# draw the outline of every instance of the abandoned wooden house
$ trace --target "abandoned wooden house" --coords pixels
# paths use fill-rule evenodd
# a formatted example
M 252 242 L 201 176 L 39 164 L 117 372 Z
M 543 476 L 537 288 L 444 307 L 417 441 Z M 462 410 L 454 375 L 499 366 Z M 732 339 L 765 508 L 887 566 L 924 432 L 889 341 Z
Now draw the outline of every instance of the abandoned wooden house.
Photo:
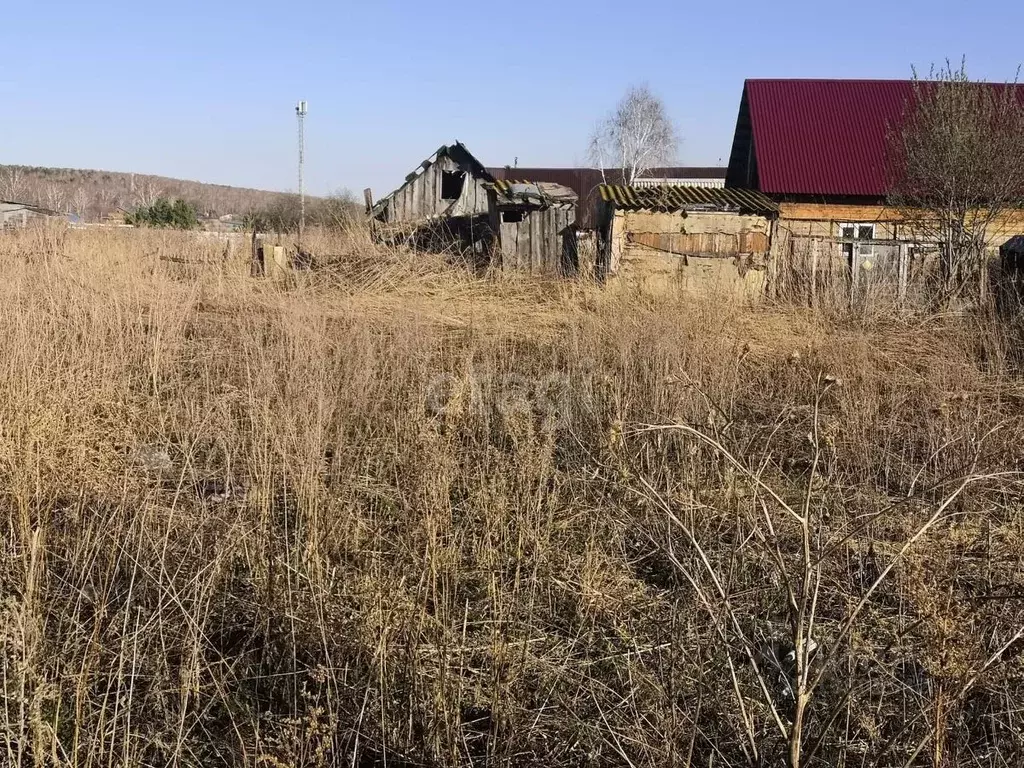
M 889 291 L 902 300 L 936 246 L 921 240 L 903 213 L 886 203 L 890 187 L 887 165 L 888 145 L 893 128 L 902 124 L 915 93 L 912 81 L 826 80 L 751 80 L 744 84 L 726 179 L 727 189 L 760 192 L 778 204 L 778 221 L 772 240 L 769 283 L 773 293 L 810 292 L 812 302 L 816 288 L 824 282 L 856 296 L 875 290 Z M 993 254 L 1007 238 L 1024 231 L 1024 219 L 1012 217 L 991 232 Z
M 505 270 L 517 269 L 539 274 L 571 276 L 578 274 L 579 268 L 575 219 L 578 197 L 572 189 L 559 184 L 547 182 L 497 181 L 488 186 L 490 225 L 494 235 L 493 256 L 500 261 L 500 267 Z
M 766 196 L 754 191 L 672 185 L 645 187 L 602 185 L 600 191 L 603 205 L 599 220 L 598 272 L 602 277 L 623 276 L 644 280 L 648 285 L 671 284 L 694 290 L 720 288 L 745 294 L 758 294 L 762 288 L 774 221 L 779 207 Z
M 24 228 L 34 223 L 63 220 L 68 221 L 69 217 L 58 212 L 27 203 L 7 201 L 0 201 L 0 229 L 7 229 Z
M 490 234 L 487 184 L 495 180 L 461 142 L 443 145 L 409 174 L 401 186 L 372 205 L 370 214 L 378 224 L 376 232 L 383 239 L 409 241 L 422 248 L 444 250 L 453 248 L 481 253 L 488 247 Z

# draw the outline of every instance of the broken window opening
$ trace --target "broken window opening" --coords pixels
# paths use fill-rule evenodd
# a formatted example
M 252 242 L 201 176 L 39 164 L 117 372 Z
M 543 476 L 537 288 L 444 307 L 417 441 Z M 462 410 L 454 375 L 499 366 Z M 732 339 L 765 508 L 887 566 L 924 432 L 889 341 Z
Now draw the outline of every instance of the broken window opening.
M 519 223 L 524 220 L 525 214 L 523 210 L 507 210 L 502 212 L 501 216 L 503 223 Z
M 461 196 L 465 180 L 465 173 L 461 171 L 442 171 L 441 188 L 441 199 L 450 201 L 458 200 Z

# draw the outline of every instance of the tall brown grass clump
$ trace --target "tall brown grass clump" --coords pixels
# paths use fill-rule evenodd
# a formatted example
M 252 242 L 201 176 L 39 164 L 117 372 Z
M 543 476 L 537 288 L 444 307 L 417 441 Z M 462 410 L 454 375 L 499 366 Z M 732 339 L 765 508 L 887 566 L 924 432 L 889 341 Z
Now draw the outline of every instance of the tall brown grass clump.
M 282 283 L 250 278 L 243 244 L 159 231 L 40 231 L 0 236 L 0 685 L 0 761 L 13 766 L 522 766 L 1017 765 L 1024 759 L 1024 611 L 1021 388 L 1011 333 L 954 319 L 863 325 L 792 310 L 741 307 L 717 299 L 604 291 L 578 284 L 474 276 L 433 257 L 375 247 L 359 233 L 311 235 L 317 266 Z

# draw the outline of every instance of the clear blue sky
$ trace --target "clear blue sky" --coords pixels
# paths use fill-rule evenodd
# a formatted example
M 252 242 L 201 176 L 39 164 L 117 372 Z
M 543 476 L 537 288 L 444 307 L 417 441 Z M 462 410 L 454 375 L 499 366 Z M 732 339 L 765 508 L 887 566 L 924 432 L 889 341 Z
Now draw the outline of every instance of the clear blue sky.
M 971 76 L 992 80 L 1011 79 L 1023 55 L 1024 4 L 1016 0 L 945 4 L 938 0 L 866 0 L 862 2 L 718 2 L 562 0 L 500 2 L 363 0 L 277 1 L 75 2 L 31 0 L 6 4 L 0 20 L 0 162 L 129 171 L 272 189 L 296 189 L 294 101 L 308 99 L 308 189 L 315 193 L 372 186 L 378 196 L 398 185 L 410 170 L 441 144 L 459 138 L 486 164 L 573 165 L 584 160 L 588 133 L 630 84 L 646 83 L 663 98 L 684 135 L 680 162 L 697 165 L 727 160 L 743 80 L 748 77 L 899 78 L 937 62 L 966 55 Z

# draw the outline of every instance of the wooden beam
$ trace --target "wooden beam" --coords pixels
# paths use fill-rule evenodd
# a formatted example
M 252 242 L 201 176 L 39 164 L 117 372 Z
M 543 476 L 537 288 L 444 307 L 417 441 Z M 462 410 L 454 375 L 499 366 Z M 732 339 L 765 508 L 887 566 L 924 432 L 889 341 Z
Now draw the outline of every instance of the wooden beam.
M 787 220 L 854 222 L 861 222 L 900 221 L 906 219 L 899 211 L 891 207 L 879 205 L 808 204 L 810 203 L 780 203 L 780 219 Z

